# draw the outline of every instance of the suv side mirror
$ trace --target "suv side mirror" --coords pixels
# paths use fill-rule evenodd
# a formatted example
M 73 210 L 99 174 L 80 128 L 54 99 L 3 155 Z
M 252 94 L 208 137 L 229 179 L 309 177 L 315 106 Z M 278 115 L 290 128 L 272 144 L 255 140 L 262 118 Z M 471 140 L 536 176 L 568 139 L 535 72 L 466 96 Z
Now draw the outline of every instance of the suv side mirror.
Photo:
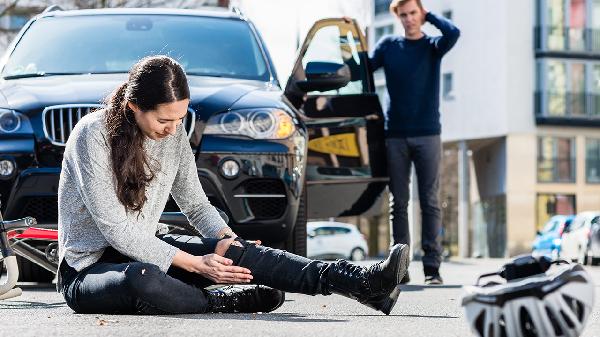
M 341 64 L 330 62 L 308 62 L 305 70 L 306 80 L 302 81 L 297 81 L 296 84 L 303 92 L 320 91 L 325 91 L 338 89 L 347 85 L 351 79 L 351 72 L 349 66 L 346 64 Z
M 314 238 L 316 235 L 315 231 L 309 231 L 307 234 L 308 237 L 310 238 Z

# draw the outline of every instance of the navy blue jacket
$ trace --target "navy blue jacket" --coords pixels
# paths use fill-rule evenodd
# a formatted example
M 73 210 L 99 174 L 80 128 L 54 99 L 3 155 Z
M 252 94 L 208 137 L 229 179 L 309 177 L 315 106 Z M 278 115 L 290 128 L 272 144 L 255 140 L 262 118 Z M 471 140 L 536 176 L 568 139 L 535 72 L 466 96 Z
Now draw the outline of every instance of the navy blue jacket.
M 441 31 L 443 35 L 434 37 L 425 35 L 419 40 L 410 40 L 400 36 L 387 36 L 381 39 L 378 43 L 369 59 L 372 72 L 383 66 L 389 97 L 389 105 L 385 110 L 385 128 L 387 137 L 411 137 L 437 135 L 441 133 L 439 106 L 440 66 L 442 57 L 453 47 L 460 35 L 460 31 L 448 19 L 427 12 L 425 19 Z

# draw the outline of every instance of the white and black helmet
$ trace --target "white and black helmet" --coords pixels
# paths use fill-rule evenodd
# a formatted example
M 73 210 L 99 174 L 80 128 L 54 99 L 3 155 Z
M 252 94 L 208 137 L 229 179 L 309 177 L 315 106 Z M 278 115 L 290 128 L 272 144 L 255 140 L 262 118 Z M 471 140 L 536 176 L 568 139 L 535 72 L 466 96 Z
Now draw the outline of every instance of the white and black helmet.
M 471 329 L 476 336 L 485 337 L 576 337 L 580 335 L 593 308 L 594 286 L 590 276 L 580 264 L 570 264 L 565 261 L 552 262 L 546 257 L 520 256 L 511 263 L 505 265 L 497 272 L 480 276 L 475 286 L 465 286 L 462 302 Z M 497 274 L 504 279 L 503 283 L 489 282 L 484 285 L 480 284 L 481 279 Z M 553 264 L 557 265 L 550 269 Z

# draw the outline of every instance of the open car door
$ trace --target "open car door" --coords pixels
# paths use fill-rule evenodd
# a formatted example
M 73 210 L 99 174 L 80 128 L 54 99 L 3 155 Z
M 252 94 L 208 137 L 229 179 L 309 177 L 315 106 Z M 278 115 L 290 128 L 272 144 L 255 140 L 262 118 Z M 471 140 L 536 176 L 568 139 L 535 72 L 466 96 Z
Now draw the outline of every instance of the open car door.
M 309 137 L 306 172 L 308 207 L 308 218 L 320 218 L 356 215 L 379 212 L 378 199 L 387 183 L 382 110 L 375 89 L 372 73 L 369 68 L 366 39 L 355 20 L 325 19 L 316 22 L 309 32 L 300 50 L 299 55 L 285 89 L 284 95 L 298 110 L 307 126 Z

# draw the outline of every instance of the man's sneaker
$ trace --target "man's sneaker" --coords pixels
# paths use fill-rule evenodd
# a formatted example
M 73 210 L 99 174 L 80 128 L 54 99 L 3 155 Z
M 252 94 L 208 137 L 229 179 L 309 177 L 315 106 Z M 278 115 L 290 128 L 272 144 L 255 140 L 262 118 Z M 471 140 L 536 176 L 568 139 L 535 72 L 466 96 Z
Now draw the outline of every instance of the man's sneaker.
M 217 313 L 243 313 L 270 312 L 280 307 L 283 303 L 285 299 L 285 293 L 279 290 L 260 285 L 256 286 L 230 285 L 229 286 L 206 290 L 207 297 L 209 301 L 209 307 L 208 312 Z
M 443 280 L 440 275 L 439 270 L 439 268 L 437 268 L 425 266 L 424 268 L 425 280 L 425 284 L 428 285 L 439 285 L 443 284 Z
M 425 276 L 425 284 L 428 285 L 441 285 L 443 284 L 443 280 L 439 274 L 435 275 L 433 275 Z
M 408 284 L 410 281 L 409 271 L 407 269 L 406 273 L 400 282 L 400 284 Z

